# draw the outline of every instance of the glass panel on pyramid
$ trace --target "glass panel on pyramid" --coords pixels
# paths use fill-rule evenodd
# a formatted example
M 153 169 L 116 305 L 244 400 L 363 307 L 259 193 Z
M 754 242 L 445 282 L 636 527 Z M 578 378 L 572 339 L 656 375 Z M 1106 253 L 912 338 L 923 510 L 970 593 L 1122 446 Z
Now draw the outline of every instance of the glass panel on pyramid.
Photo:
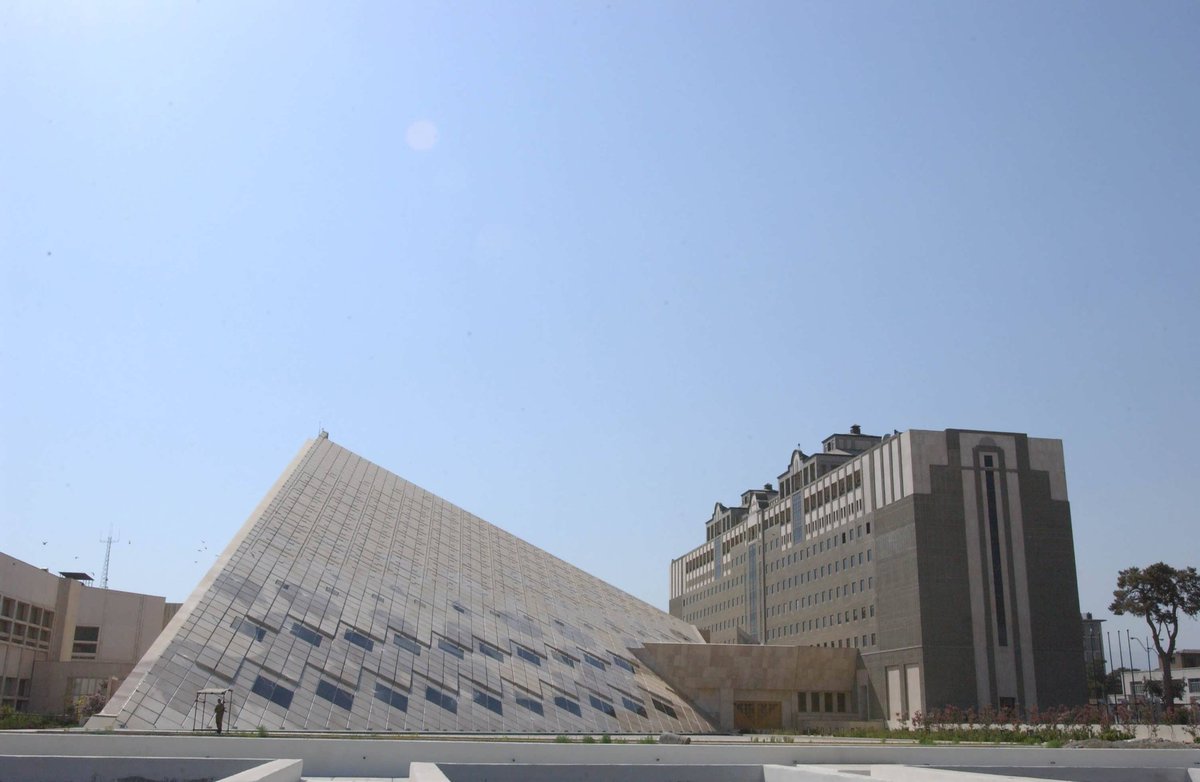
M 198 692 L 232 691 L 225 727 L 237 730 L 448 732 L 707 732 L 714 727 L 630 652 L 646 642 L 704 642 L 696 629 L 523 541 L 333 443 L 324 435 L 306 444 L 101 714 L 115 727 L 137 730 L 187 730 L 210 727 L 213 699 Z

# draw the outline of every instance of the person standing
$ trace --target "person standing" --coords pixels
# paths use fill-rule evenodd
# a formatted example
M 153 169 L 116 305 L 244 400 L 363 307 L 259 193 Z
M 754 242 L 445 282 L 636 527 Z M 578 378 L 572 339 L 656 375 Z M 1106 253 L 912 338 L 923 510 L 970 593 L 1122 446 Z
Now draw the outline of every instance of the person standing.
M 225 706 L 222 698 L 219 697 L 214 709 L 214 713 L 216 726 L 216 734 L 222 734 L 223 717 L 225 710 Z

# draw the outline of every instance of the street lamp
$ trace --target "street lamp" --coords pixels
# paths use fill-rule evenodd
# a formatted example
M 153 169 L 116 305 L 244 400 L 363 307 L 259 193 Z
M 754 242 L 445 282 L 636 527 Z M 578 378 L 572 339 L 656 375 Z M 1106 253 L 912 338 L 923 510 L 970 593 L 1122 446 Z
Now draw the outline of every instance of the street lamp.
M 1127 632 L 1127 639 L 1131 641 L 1137 641 L 1145 651 L 1147 656 L 1147 673 L 1146 684 L 1144 684 L 1144 691 L 1149 683 L 1152 668 L 1151 663 L 1151 655 L 1147 644 L 1140 639 L 1132 638 L 1131 633 Z M 1170 705 L 1166 698 L 1165 685 L 1164 681 L 1164 704 Z M 1147 702 L 1149 702 L 1149 692 L 1145 691 L 1143 695 Z M 1131 656 L 1132 659 L 1132 651 Z

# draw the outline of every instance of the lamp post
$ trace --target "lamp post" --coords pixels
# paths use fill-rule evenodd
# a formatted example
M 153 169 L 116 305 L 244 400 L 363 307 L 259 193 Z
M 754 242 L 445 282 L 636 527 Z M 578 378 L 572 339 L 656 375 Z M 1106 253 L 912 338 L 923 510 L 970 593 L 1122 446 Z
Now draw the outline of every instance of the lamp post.
M 1147 657 L 1147 682 L 1149 682 L 1152 668 L 1151 665 L 1151 655 L 1147 644 L 1140 639 L 1130 637 L 1130 640 L 1138 642 L 1141 647 L 1145 650 Z M 1167 698 L 1167 694 L 1165 690 L 1165 682 L 1163 682 L 1163 699 L 1164 707 L 1171 705 Z M 1144 694 L 1148 696 L 1148 694 L 1148 692 Z

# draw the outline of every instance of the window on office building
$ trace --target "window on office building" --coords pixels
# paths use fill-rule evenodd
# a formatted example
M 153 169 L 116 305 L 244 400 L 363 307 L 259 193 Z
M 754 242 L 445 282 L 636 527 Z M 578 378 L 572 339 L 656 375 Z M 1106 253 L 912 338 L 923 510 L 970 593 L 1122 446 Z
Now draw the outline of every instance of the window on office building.
M 87 660 L 96 658 L 98 648 L 99 626 L 76 626 L 73 642 L 72 659 L 77 660 Z

